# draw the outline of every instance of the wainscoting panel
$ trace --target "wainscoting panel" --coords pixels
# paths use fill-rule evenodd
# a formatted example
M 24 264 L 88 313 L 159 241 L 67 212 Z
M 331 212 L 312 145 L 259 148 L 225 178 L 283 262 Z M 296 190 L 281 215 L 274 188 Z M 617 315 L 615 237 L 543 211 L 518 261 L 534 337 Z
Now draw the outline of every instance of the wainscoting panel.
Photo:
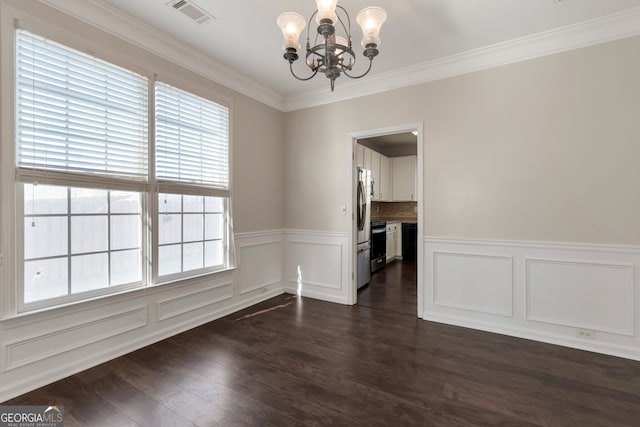
M 124 354 L 255 304 L 284 292 L 283 275 L 283 229 L 236 234 L 237 267 L 231 270 L 186 281 L 155 286 L 57 308 L 0 320 L 0 358 L 2 362 L 0 374 L 0 402 Z
M 157 303 L 157 315 L 158 321 L 163 321 L 170 318 L 191 312 L 197 309 L 210 306 L 233 297 L 233 283 L 229 281 L 210 287 L 208 286 L 203 289 L 198 289 L 187 293 L 183 293 L 179 296 L 160 300 Z
M 633 335 L 633 311 L 634 307 L 633 276 L 633 265 L 621 265 L 526 259 L 526 297 L 527 319 L 549 323 L 627 335 Z
M 508 316 L 512 316 L 512 257 L 506 257 L 444 252 L 433 252 L 434 284 L 433 300 L 435 305 L 465 309 Z
M 238 275 L 238 290 L 240 294 L 244 294 L 256 291 L 264 293 L 273 288 L 278 287 L 282 288 L 283 256 L 283 248 L 282 235 L 276 236 L 261 236 L 243 239 L 242 242 L 237 244 L 238 264 L 244 266 L 249 264 L 252 268 L 241 268 Z
M 623 246 L 506 241 L 489 241 L 428 238 L 424 238 L 424 310 L 423 319 L 510 335 L 639 360 L 640 356 L 640 303 L 637 272 L 640 267 L 640 247 Z
M 146 307 L 138 307 L 108 316 L 85 320 L 82 324 L 71 325 L 58 331 L 42 334 L 38 334 L 12 342 L 6 344 L 7 364 L 7 371 L 45 359 L 122 334 L 126 332 L 146 326 L 147 322 L 147 314 Z
M 286 275 L 287 279 L 286 292 L 323 300 L 347 304 L 350 283 L 347 278 L 347 259 L 349 252 L 347 246 L 347 238 L 346 233 L 328 233 L 300 230 L 288 230 L 285 239 Z

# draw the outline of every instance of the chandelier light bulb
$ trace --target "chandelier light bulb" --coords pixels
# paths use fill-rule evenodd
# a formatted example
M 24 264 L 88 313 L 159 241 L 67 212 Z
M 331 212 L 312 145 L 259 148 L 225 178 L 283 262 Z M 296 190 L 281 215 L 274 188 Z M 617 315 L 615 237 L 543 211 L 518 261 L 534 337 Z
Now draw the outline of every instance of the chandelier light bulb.
M 299 39 L 300 35 L 306 24 L 304 17 L 298 13 L 292 12 L 284 12 L 277 19 L 277 24 L 282 32 L 284 40 L 283 49 L 292 48 L 296 50 L 300 48 Z
M 370 44 L 380 45 L 380 39 L 379 35 L 382 24 L 386 21 L 387 15 L 383 8 L 376 7 L 369 7 L 361 10 L 356 17 L 356 22 L 360 25 L 363 34 L 362 47 L 365 47 Z

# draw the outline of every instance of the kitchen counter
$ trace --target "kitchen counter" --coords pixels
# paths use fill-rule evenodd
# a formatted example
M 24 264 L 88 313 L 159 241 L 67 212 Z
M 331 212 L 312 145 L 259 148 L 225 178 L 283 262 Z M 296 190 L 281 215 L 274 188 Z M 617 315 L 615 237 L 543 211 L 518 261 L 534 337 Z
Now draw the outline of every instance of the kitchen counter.
M 388 222 L 392 222 L 411 223 L 417 223 L 417 217 L 373 217 L 370 219 L 375 220 L 384 220 Z

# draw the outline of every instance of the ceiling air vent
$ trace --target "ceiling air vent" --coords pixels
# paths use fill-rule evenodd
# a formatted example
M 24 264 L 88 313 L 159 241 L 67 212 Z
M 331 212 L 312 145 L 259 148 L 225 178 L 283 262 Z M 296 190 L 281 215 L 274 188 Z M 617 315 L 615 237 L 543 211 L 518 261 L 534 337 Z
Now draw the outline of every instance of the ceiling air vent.
M 195 4 L 191 1 L 187 0 L 172 0 L 169 4 L 170 6 L 179 11 L 196 22 L 201 24 L 210 20 L 214 17 Z

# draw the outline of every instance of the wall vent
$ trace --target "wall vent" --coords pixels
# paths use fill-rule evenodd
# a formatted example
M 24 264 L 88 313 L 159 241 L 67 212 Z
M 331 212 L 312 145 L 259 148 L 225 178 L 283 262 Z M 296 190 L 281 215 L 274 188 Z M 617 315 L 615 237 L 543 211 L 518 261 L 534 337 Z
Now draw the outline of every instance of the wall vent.
M 215 17 L 209 14 L 200 7 L 193 3 L 193 1 L 187 0 L 173 0 L 167 4 L 181 12 L 185 15 L 199 24 L 205 23 Z

